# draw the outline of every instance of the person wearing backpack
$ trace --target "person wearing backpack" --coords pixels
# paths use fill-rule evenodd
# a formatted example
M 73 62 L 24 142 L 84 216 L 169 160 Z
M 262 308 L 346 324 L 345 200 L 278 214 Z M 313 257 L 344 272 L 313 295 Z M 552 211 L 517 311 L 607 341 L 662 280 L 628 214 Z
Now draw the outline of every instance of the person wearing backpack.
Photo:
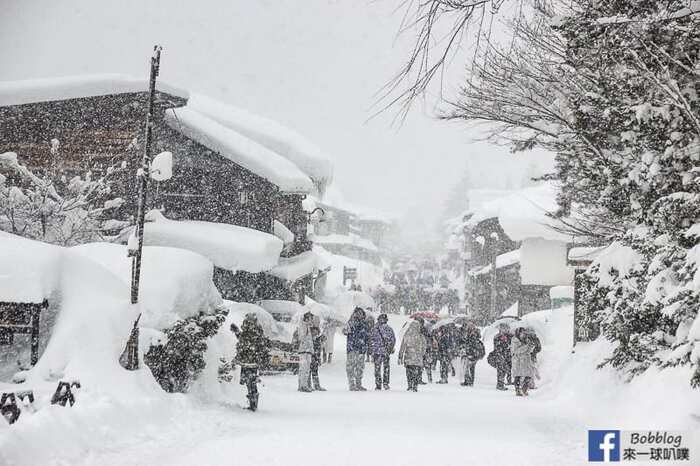
M 389 390 L 390 378 L 390 355 L 394 353 L 396 341 L 394 331 L 388 324 L 388 316 L 385 314 L 380 314 L 375 325 L 371 331 L 370 348 L 374 364 L 376 390 Z

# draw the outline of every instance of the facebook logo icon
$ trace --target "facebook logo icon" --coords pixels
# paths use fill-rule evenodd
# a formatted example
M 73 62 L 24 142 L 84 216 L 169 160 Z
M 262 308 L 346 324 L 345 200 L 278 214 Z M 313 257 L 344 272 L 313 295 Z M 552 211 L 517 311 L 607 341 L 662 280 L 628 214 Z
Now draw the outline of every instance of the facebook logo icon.
M 620 430 L 588 430 L 588 460 L 591 462 L 620 462 Z

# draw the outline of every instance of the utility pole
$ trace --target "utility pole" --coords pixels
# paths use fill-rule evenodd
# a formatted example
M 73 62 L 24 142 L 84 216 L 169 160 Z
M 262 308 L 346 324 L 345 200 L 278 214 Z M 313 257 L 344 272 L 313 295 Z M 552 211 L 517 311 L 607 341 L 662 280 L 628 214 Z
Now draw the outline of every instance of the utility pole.
M 151 60 L 148 103 L 146 119 L 144 150 L 141 166 L 137 172 L 139 190 L 136 234 L 137 242 L 136 248 L 132 250 L 129 243 L 129 254 L 132 258 L 131 285 L 131 304 L 138 304 L 145 218 L 145 214 L 147 206 L 147 196 L 148 180 L 150 175 L 152 131 L 154 112 L 154 104 L 156 88 L 156 81 L 159 71 L 161 46 L 155 45 Z M 121 365 L 128 370 L 136 370 L 139 366 L 138 344 L 139 332 L 138 323 L 140 315 L 134 323 L 125 351 L 120 358 Z
M 147 191 L 151 157 L 151 149 L 153 118 L 156 87 L 156 79 L 159 73 L 160 57 L 162 47 L 156 44 L 151 60 L 149 91 L 145 133 L 144 150 L 141 166 L 137 173 L 139 192 L 137 220 L 136 234 L 137 240 L 137 248 L 132 258 L 131 303 L 135 304 L 138 302 L 144 230 L 145 217 L 145 213 L 147 206 Z

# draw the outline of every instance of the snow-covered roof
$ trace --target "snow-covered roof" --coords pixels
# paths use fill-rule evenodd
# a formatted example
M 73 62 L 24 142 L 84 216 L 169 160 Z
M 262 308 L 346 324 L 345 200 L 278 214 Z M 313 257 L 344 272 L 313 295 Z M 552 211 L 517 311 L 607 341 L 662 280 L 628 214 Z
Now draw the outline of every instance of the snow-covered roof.
M 360 248 L 375 252 L 379 251 L 376 245 L 372 241 L 352 233 L 348 235 L 333 234 L 327 235 L 315 235 L 313 239 L 314 243 L 321 244 L 336 244 L 351 245 Z
M 332 163 L 326 155 L 314 144 L 306 139 L 296 132 L 272 120 L 229 105 L 223 104 L 205 96 L 193 94 L 188 101 L 187 107 L 200 113 L 210 118 L 224 126 L 241 134 L 255 141 L 293 163 L 315 182 L 325 187 L 331 182 L 333 173 Z
M 520 262 L 520 251 L 521 250 L 518 249 L 496 256 L 496 268 L 499 269 L 510 266 L 516 264 Z M 475 273 L 475 275 L 482 275 L 491 272 L 492 268 L 490 264 L 479 269 Z
M 539 237 L 550 240 L 571 241 L 571 236 L 556 231 L 551 227 L 557 223 L 547 215 L 554 212 L 558 209 L 556 198 L 559 189 L 554 183 L 546 182 L 538 185 L 511 192 L 495 199 L 484 203 L 474 210 L 474 214 L 467 223 L 473 225 L 490 218 L 497 218 L 505 233 L 514 241 L 521 241 L 527 238 Z
M 269 149 L 187 106 L 179 108 L 167 110 L 165 116 L 167 124 L 187 137 L 196 141 L 226 158 L 278 186 L 281 191 L 291 193 L 308 193 L 312 191 L 313 185 L 309 177 L 304 174 L 299 168 L 287 159 Z
M 279 259 L 279 264 L 270 270 L 269 274 L 290 282 L 294 282 L 305 276 L 315 272 L 319 269 L 319 257 L 314 251 L 307 251 L 292 257 Z
M 0 82 L 0 106 L 7 106 L 99 96 L 127 93 L 147 92 L 149 87 L 148 78 L 137 78 L 121 74 L 100 74 L 96 75 L 87 75 Z M 186 99 L 190 96 L 187 91 L 170 85 L 158 79 L 156 87 L 160 91 L 178 97 Z
M 164 218 L 158 211 L 151 211 L 148 215 L 149 222 L 145 223 L 144 234 L 144 244 L 151 246 L 165 246 L 186 249 L 197 253 L 209 259 L 218 267 L 233 271 L 242 270 L 253 273 L 269 270 L 277 265 L 284 244 L 279 238 L 266 233 L 251 229 L 233 225 L 200 221 L 175 221 Z

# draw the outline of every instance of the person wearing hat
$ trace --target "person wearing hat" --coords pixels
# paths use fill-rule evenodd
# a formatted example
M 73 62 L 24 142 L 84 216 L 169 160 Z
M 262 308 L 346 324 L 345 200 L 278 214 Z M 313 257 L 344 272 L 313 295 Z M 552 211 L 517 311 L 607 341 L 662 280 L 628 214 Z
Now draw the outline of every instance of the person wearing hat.
M 365 356 L 368 350 L 369 344 L 369 329 L 364 310 L 360 307 L 356 307 L 353 312 L 343 331 L 347 338 L 347 342 L 346 347 L 347 351 L 346 370 L 348 381 L 350 391 L 366 391 L 362 384 L 365 361 Z
M 384 313 L 379 315 L 377 322 L 371 332 L 370 349 L 373 358 L 375 373 L 375 382 L 376 390 L 388 390 L 390 382 L 390 355 L 394 353 L 396 341 L 394 331 L 388 324 L 388 316 Z

